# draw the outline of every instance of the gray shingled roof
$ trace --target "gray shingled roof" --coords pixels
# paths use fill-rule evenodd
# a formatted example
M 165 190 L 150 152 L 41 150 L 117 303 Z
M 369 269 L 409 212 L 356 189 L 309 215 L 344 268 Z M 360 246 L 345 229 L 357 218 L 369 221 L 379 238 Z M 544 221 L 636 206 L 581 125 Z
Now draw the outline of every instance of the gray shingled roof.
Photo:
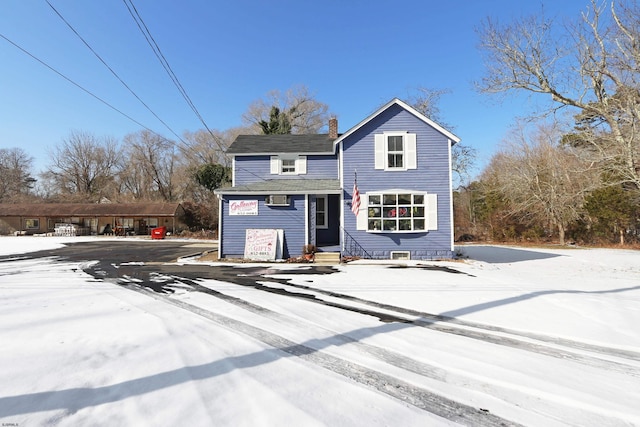
M 176 216 L 181 204 L 177 203 L 128 203 L 124 204 L 114 203 L 94 204 L 72 203 L 20 203 L 18 204 L 0 204 L 0 217 L 22 216 L 47 217 L 101 217 L 105 216 L 112 217 L 171 217 Z
M 334 153 L 334 139 L 329 138 L 329 134 L 312 134 L 304 135 L 294 134 L 274 135 L 270 134 L 268 135 L 239 135 L 229 147 L 226 152 L 229 154 L 241 155 L 246 154 L 268 154 L 291 153 L 303 154 L 316 153 Z
M 309 194 L 313 193 L 328 194 L 337 194 L 341 192 L 341 189 L 339 180 L 319 179 L 276 179 L 272 180 L 266 180 L 251 184 L 232 187 L 220 188 L 214 191 L 219 194 L 235 194 L 239 193 L 250 194 Z

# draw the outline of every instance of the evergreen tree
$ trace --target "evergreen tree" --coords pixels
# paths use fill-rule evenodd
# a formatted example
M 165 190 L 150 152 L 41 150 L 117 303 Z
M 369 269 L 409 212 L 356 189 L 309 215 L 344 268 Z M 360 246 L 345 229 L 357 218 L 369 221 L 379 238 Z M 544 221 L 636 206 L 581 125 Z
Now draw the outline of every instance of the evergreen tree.
M 291 134 L 292 126 L 288 114 L 284 112 L 281 112 L 279 108 L 275 106 L 272 106 L 270 112 L 270 117 L 268 122 L 264 120 L 260 120 L 258 124 L 261 128 L 264 134 Z

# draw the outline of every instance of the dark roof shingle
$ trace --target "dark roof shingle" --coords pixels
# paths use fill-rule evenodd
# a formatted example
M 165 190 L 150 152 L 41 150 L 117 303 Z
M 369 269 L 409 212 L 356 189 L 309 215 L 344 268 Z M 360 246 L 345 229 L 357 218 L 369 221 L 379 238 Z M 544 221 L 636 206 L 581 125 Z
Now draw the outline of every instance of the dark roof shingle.
M 294 134 L 270 135 L 239 135 L 229 147 L 226 152 L 229 154 L 271 154 L 286 153 L 309 154 L 314 153 L 323 154 L 334 153 L 334 139 L 329 138 L 329 134 L 310 134 L 304 135 Z

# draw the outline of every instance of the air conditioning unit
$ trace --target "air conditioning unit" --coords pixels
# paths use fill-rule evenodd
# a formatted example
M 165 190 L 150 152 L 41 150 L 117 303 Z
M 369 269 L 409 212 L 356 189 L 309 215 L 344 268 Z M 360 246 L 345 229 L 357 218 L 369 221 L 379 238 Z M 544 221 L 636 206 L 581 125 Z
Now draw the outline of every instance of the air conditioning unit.
M 285 195 L 270 195 L 266 197 L 265 204 L 268 206 L 289 206 L 290 204 L 290 200 L 289 196 Z

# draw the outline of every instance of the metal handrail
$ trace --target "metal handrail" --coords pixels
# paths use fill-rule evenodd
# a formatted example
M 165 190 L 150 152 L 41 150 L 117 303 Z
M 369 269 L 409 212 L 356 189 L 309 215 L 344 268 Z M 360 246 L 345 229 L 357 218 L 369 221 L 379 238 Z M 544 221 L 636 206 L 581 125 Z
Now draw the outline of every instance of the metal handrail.
M 344 243 L 344 250 L 348 256 L 356 256 L 367 259 L 371 259 L 373 257 L 355 240 L 356 239 L 343 228 L 345 227 L 340 227 L 345 236 Z

